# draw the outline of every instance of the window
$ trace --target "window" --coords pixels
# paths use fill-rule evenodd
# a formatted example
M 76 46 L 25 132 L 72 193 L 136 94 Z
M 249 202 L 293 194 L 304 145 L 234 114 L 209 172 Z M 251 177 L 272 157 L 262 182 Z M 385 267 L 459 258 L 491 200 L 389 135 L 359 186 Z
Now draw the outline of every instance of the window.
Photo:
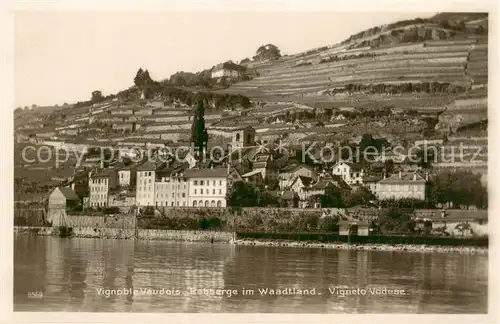
M 216 182 L 217 181 L 213 180 L 213 186 L 216 186 Z
M 200 189 L 200 194 L 203 194 L 203 189 Z
M 182 193 L 182 197 L 185 198 L 186 196 L 186 194 L 184 193 Z
M 215 195 L 215 190 L 214 188 L 212 194 Z
M 197 194 L 197 189 L 194 189 L 194 194 Z
M 179 202 L 177 200 L 176 205 L 177 206 L 179 206 Z
M 219 201 L 221 200 L 217 201 L 217 207 L 221 207 L 221 201 Z
M 174 202 L 172 200 L 171 204 L 172 208 L 174 206 Z
M 222 194 L 222 190 L 220 188 L 219 191 L 219 195 Z
M 176 197 L 175 196 L 174 192 L 173 194 L 172 192 L 172 198 Z
M 202 186 L 204 185 L 204 181 L 202 179 L 200 182 L 201 187 Z
M 148 183 L 151 183 L 151 179 L 149 179 Z
M 205 207 L 209 207 L 209 202 L 207 199 L 205 202 Z
M 201 208 L 203 205 L 202 200 L 199 200 L 198 203 L 198 204 Z
M 148 172 L 148 176 L 151 176 L 151 172 Z
M 196 180 L 194 180 L 194 185 L 198 185 L 198 181 Z
M 196 207 L 197 205 L 197 201 L 193 201 L 193 207 Z

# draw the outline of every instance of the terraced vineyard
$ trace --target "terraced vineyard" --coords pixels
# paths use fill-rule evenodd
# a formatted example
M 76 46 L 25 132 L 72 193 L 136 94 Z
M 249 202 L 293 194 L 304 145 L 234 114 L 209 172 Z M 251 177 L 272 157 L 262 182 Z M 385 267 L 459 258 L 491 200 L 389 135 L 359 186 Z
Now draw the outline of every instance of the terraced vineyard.
M 280 60 L 249 62 L 247 68 L 258 71 L 259 76 L 251 80 L 234 84 L 222 92 L 231 93 L 240 93 L 259 101 L 283 101 L 298 102 L 314 106 L 349 106 L 373 108 L 389 105 L 396 108 L 443 110 L 459 96 L 475 90 L 475 98 L 486 98 L 487 74 L 487 35 L 478 35 L 469 31 L 458 32 L 441 28 L 434 22 L 424 22 L 416 25 L 400 26 L 394 23 L 395 29 L 380 28 L 378 33 L 369 32 L 366 37 L 353 37 L 349 40 L 336 45 L 280 58 Z M 400 41 L 388 46 L 385 42 L 373 46 L 361 46 L 372 40 L 389 36 L 397 39 L 396 35 L 409 31 L 415 31 L 423 41 Z

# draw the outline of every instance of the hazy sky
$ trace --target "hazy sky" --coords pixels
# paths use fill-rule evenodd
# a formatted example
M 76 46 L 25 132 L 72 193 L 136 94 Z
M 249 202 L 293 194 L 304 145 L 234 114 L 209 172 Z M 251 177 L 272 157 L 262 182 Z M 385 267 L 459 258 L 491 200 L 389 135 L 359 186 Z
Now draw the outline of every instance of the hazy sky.
M 358 32 L 374 26 L 417 17 L 430 17 L 430 13 L 405 12 L 401 13 L 325 12 L 318 13 L 310 12 L 67 12 L 17 12 L 15 18 L 15 106 L 60 104 L 89 99 L 93 90 L 102 90 L 104 95 L 115 93 L 132 85 L 135 74 L 139 67 L 147 68 L 154 80 L 163 80 L 177 71 L 196 72 L 230 59 L 236 61 L 253 56 L 259 45 L 270 43 L 277 45 L 284 54 L 292 54 L 313 48 L 336 43 Z

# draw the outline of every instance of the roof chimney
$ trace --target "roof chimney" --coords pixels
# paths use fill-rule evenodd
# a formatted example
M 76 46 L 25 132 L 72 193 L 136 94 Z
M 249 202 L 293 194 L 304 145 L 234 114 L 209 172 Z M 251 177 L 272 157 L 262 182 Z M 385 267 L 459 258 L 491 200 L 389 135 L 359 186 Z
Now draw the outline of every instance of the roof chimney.
M 413 177 L 413 181 L 416 181 L 417 179 L 417 174 L 418 173 L 414 172 Z
M 427 183 L 429 180 L 429 174 L 427 171 L 425 174 L 425 179 Z
M 399 178 L 401 181 L 402 177 L 402 173 L 403 172 L 399 171 Z

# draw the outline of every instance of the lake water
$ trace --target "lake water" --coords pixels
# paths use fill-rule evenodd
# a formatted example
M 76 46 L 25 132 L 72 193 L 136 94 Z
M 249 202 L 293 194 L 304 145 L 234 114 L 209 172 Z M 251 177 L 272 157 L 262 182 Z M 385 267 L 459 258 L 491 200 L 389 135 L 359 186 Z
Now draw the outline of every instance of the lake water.
M 330 313 L 487 313 L 488 256 L 433 253 L 367 251 L 251 246 L 237 246 L 226 244 L 204 244 L 158 241 L 143 241 L 46 237 L 15 234 L 14 250 L 14 311 L 123 312 L 201 312 Z M 286 289 L 295 294 L 270 295 L 272 289 Z

